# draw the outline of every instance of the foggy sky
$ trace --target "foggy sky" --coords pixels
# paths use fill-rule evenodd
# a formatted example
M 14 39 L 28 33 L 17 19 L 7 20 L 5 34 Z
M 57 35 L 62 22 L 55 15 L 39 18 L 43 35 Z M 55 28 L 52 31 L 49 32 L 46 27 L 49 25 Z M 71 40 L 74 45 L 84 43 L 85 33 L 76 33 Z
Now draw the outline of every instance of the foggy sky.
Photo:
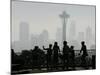
M 76 33 L 77 35 L 79 31 L 80 32 L 86 31 L 86 29 L 89 25 L 92 29 L 94 34 L 95 32 L 95 6 L 87 6 L 73 5 L 61 4 L 41 3 L 33 2 L 29 2 L 21 1 L 23 2 L 17 1 L 12 1 L 12 41 L 16 41 L 19 40 L 19 26 L 21 22 L 27 22 L 29 24 L 30 36 L 33 32 L 33 34 L 40 34 L 43 30 L 47 30 L 49 34 L 49 38 L 51 39 L 55 39 L 57 28 L 62 28 L 62 22 L 60 17 L 58 16 L 64 11 L 66 11 L 70 16 L 69 21 L 68 19 L 67 29 L 67 33 L 68 35 L 69 28 L 71 21 L 75 21 L 76 25 Z

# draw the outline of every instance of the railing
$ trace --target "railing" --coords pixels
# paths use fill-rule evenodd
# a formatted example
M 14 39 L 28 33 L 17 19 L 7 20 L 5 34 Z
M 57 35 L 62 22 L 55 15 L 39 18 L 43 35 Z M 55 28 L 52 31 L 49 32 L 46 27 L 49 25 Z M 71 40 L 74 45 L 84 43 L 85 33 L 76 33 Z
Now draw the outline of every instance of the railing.
M 87 68 L 95 69 L 96 67 L 96 49 L 90 49 L 92 50 L 87 50 L 88 54 L 87 58 L 88 57 L 90 60 L 91 61 L 87 60 L 89 61 L 86 66 L 86 63 L 85 66 L 89 67 Z M 32 71 L 30 71 L 30 73 L 34 71 L 35 70 L 32 70 L 32 64 L 31 67 L 27 65 L 21 65 L 17 64 L 13 65 L 12 63 L 12 74 L 16 74 L 25 72 L 26 73 L 30 68 Z M 76 70 L 78 69 L 76 68 L 81 68 L 82 66 L 81 67 L 80 62 L 81 58 L 80 60 L 81 55 L 79 55 L 80 51 L 81 50 L 75 50 L 75 60 L 76 62 L 74 66 L 75 66 Z M 38 72 L 42 71 L 43 68 L 44 70 L 44 67 L 47 71 L 46 67 L 47 69 L 47 65 L 46 64 L 41 66 L 41 70 L 37 70 L 39 71 Z M 63 67 L 63 63 L 58 63 L 60 64 L 56 66 L 59 68 L 62 68 Z M 67 67 L 72 67 L 70 65 Z M 37 66 L 36 68 L 38 68 Z M 61 53 L 62 53 L 62 52 L 61 51 Z M 53 65 L 53 64 L 52 63 L 52 65 Z M 25 71 L 24 72 L 24 70 L 25 70 Z

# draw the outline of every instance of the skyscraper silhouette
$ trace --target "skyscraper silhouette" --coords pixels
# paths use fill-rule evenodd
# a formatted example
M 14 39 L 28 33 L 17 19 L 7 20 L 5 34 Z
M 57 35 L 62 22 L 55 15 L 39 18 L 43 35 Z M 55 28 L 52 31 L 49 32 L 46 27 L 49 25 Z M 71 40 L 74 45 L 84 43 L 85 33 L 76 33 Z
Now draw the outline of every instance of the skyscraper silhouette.
M 57 28 L 56 35 L 56 40 L 59 44 L 59 46 L 62 46 L 62 29 L 61 28 Z
M 86 29 L 86 41 L 89 48 L 90 48 L 90 46 L 93 40 L 92 34 L 92 30 L 91 27 L 88 26 Z
M 62 29 L 63 27 L 63 33 L 62 31 L 63 36 L 62 34 L 63 37 L 63 41 L 66 41 L 66 27 L 67 21 L 70 16 L 64 11 L 63 12 L 60 16 L 60 17 L 63 21 L 63 25 Z
M 19 32 L 20 36 L 19 34 L 20 40 L 20 41 L 24 41 L 29 40 L 29 27 L 28 23 L 24 22 L 21 22 L 19 28 Z
M 80 42 L 84 40 L 84 32 L 79 32 L 78 35 L 78 41 Z
M 29 36 L 29 24 L 26 22 L 21 22 L 19 28 L 19 45 L 18 45 L 20 49 L 21 50 L 26 49 L 30 49 L 30 45 Z
M 74 40 L 76 36 L 76 26 L 75 21 L 71 21 L 70 27 L 69 30 L 70 28 L 69 33 L 69 40 Z

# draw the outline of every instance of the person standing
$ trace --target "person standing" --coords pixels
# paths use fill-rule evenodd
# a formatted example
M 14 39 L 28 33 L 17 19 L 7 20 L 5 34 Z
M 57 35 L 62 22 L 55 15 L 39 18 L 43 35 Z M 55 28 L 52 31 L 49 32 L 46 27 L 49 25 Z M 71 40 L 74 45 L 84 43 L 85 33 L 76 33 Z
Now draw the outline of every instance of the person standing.
M 74 46 L 71 46 L 70 49 L 70 65 L 71 65 L 74 70 L 75 68 L 75 57 Z
M 40 46 L 35 46 L 35 47 L 32 51 L 33 64 L 33 70 L 36 66 L 39 70 L 41 69 L 41 65 L 44 64 L 42 62 L 44 54 L 44 52 L 38 47 Z
M 64 41 L 63 44 L 63 69 L 67 69 L 66 68 L 68 69 L 69 59 L 69 46 L 67 45 L 67 41 Z
M 58 62 L 58 52 L 60 52 L 60 49 L 57 42 L 55 42 L 53 48 L 53 60 L 54 68 L 58 69 L 57 68 Z
M 52 64 L 51 65 L 52 62 L 51 61 L 52 49 L 52 44 L 49 44 L 49 48 L 46 48 L 43 46 L 44 51 L 45 50 L 47 50 L 47 70 L 49 70 L 50 69 Z
M 87 48 L 84 41 L 81 42 L 82 47 L 81 48 L 80 53 L 83 52 L 82 57 L 81 61 L 82 60 L 81 66 L 82 65 L 84 68 L 86 64 L 86 56 L 88 56 L 87 49 Z

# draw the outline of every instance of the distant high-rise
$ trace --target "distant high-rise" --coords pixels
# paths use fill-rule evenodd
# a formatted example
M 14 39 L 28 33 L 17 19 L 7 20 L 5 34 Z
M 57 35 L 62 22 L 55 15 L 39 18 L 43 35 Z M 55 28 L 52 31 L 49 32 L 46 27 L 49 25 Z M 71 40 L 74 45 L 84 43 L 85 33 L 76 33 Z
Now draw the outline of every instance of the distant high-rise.
M 88 26 L 86 30 L 86 41 L 88 46 L 90 47 L 90 45 L 91 45 L 93 40 L 92 31 L 91 27 Z
M 60 14 L 60 17 L 63 21 L 63 28 L 62 26 L 63 30 L 62 29 L 63 32 L 62 33 L 63 41 L 66 41 L 66 26 L 68 18 L 70 17 L 69 14 L 65 13 L 67 12 L 65 11 L 64 10 L 62 14 Z
M 86 40 L 91 40 L 92 38 L 92 29 L 88 26 L 86 30 Z
M 59 44 L 61 46 L 63 40 L 62 39 L 62 29 L 61 28 L 57 28 L 56 36 L 56 40 Z
M 43 30 L 43 32 L 41 34 L 45 41 L 48 41 L 49 38 L 49 34 L 47 30 Z
M 24 22 L 21 22 L 19 28 L 19 32 L 20 36 L 19 34 L 20 40 L 20 41 L 24 41 L 29 40 L 29 27 L 28 23 Z
M 84 37 L 84 32 L 79 32 L 78 35 L 78 41 L 80 42 L 85 40 Z
M 20 52 L 22 50 L 26 49 L 30 49 L 30 45 L 29 36 L 29 27 L 28 23 L 24 22 L 21 22 L 19 26 L 19 41 L 15 41 L 12 43 L 13 47 L 14 50 Z
M 40 47 L 41 49 L 43 45 L 46 46 L 48 46 L 49 38 L 49 34 L 47 30 L 43 30 L 41 34 L 37 35 L 33 35 L 32 33 L 31 38 L 31 47 L 36 46 L 36 45 Z
M 38 35 L 35 35 L 31 34 L 31 40 L 30 38 L 31 48 L 32 48 L 37 45 L 39 45 L 38 42 Z
M 75 21 L 72 21 L 70 25 L 69 36 L 69 40 L 74 40 L 76 36 L 76 26 Z
M 40 46 L 44 46 L 43 45 L 47 46 L 49 39 L 49 34 L 47 30 L 43 30 L 41 34 L 39 36 L 38 41 Z

